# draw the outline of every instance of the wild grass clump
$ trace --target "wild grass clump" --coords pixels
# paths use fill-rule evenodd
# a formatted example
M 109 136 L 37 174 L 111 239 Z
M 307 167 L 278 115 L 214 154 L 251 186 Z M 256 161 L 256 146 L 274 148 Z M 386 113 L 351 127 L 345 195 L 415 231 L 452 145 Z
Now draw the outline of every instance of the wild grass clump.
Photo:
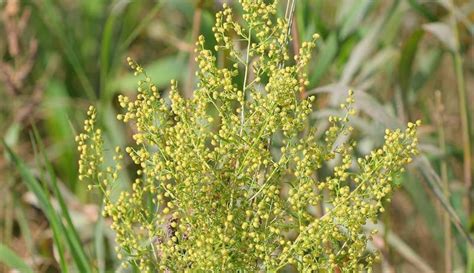
M 136 100 L 120 95 L 119 102 L 124 111 L 117 118 L 133 125 L 133 146 L 115 149 L 115 166 L 105 167 L 101 130 L 95 127 L 96 111 L 92 106 L 88 111 L 89 119 L 85 121 L 84 132 L 77 137 L 80 155 L 79 166 L 80 178 L 104 192 L 104 215 L 112 218 L 112 228 L 116 232 L 117 254 L 125 266 L 131 265 L 142 272 L 203 270 L 210 271 L 275 271 L 289 265 L 306 272 L 338 269 L 347 272 L 370 269 L 378 254 L 367 249 L 367 243 L 373 234 L 365 232 L 364 227 L 368 220 L 376 221 L 395 186 L 393 181 L 417 152 L 416 123 L 409 123 L 406 130 L 385 130 L 385 145 L 362 158 L 354 159 L 353 153 L 356 143 L 350 139 L 352 128 L 349 123 L 350 116 L 355 114 L 353 92 L 349 91 L 346 103 L 341 105 L 347 114 L 341 117 L 331 116 L 322 141 L 316 138 L 315 129 L 309 125 L 308 116 L 312 111 L 314 97 L 300 99 L 300 93 L 308 82 L 305 70 L 318 36 L 302 44 L 298 55 L 291 57 L 288 52 L 289 22 L 277 16 L 277 1 L 242 0 L 243 22 L 236 21 L 229 6 L 217 13 L 214 32 L 217 43 L 215 49 L 234 63 L 230 68 L 218 66 L 215 52 L 206 49 L 204 38 L 200 37 L 197 44 L 198 82 L 192 99 L 184 99 L 180 94 L 177 83 L 172 80 L 169 95 L 163 96 L 140 65 L 128 58 L 129 65 L 140 78 Z M 131 188 L 113 196 L 114 188 L 121 173 L 123 156 L 125 152 L 137 166 L 137 176 Z M 319 171 L 324 167 L 330 170 L 330 174 Z M 236 44 L 243 39 L 243 50 Z

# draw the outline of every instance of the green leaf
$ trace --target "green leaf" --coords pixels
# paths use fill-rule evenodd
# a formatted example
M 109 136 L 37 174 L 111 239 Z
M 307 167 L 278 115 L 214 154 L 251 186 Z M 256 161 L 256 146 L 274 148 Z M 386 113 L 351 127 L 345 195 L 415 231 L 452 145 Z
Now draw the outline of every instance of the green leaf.
M 121 12 L 116 12 L 115 13 L 113 9 L 111 13 L 107 18 L 102 35 L 100 55 L 100 88 L 102 98 L 108 100 L 109 98 L 107 95 L 107 88 L 109 69 L 109 65 L 110 65 L 109 61 L 113 55 L 112 50 L 113 52 L 112 40 L 115 27 L 115 23 L 117 18 L 121 15 Z
M 423 16 L 430 21 L 434 21 L 437 20 L 437 17 L 427 8 L 423 6 L 426 3 L 419 3 L 418 0 L 408 0 L 408 2 L 410 5 L 415 11 Z M 430 1 L 426 2 L 429 3 L 429 2 Z
M 391 66 L 387 64 L 395 63 L 398 58 L 398 52 L 392 48 L 384 48 L 375 53 L 372 58 L 369 59 L 361 68 L 361 70 L 357 77 L 357 82 L 365 81 L 369 81 L 372 77 L 377 76 L 382 72 L 390 68 Z
M 158 1 L 153 7 L 146 15 L 143 19 L 141 19 L 139 24 L 131 31 L 123 41 L 118 48 L 119 48 L 118 52 L 122 52 L 126 50 L 132 42 L 141 32 L 151 21 L 159 10 L 161 8 L 163 1 Z
M 67 106 L 72 104 L 72 101 L 68 94 L 67 89 L 63 82 L 56 80 L 50 80 L 45 90 L 44 99 L 42 102 L 42 113 L 44 113 L 44 122 L 47 135 L 58 151 L 55 161 L 57 165 L 57 172 L 58 176 L 62 177 L 69 187 L 75 189 L 77 185 L 77 169 L 71 162 L 75 162 L 75 150 L 74 135 L 69 124 L 69 118 L 72 114 L 71 109 Z
M 382 28 L 383 24 L 383 20 L 379 19 L 379 20 L 373 23 L 373 26 L 358 43 L 353 49 L 351 54 L 343 69 L 342 74 L 340 78 L 340 83 L 347 85 L 351 82 L 354 76 L 359 69 L 362 64 L 369 56 L 373 51 L 377 43 L 379 37 L 379 33 Z
M 184 55 L 172 55 L 174 56 L 165 57 L 154 62 L 144 68 L 148 75 L 152 78 L 154 83 L 157 87 L 162 88 L 169 85 L 170 80 L 180 78 L 185 67 L 185 60 Z M 136 89 L 138 78 L 130 74 L 126 76 L 116 80 L 113 87 L 114 90 L 132 90 Z
M 406 95 L 410 88 L 413 71 L 413 63 L 418 49 L 418 45 L 423 35 L 423 30 L 419 29 L 414 31 L 410 36 L 405 42 L 402 47 L 400 60 L 399 67 L 399 82 L 403 93 Z
M 314 85 L 318 83 L 330 67 L 337 53 L 338 49 L 338 44 L 337 37 L 334 31 L 326 40 L 319 54 L 318 53 L 319 58 L 314 68 L 314 72 L 311 74 L 310 79 L 311 85 Z
M 345 18 L 344 22 L 340 31 L 340 39 L 344 39 L 360 26 L 360 24 L 369 9 L 374 2 L 370 0 L 361 0 L 359 1 L 353 1 L 354 4 L 351 8 L 349 14 Z
M 24 239 L 27 250 L 30 255 L 36 255 L 38 252 L 35 245 L 35 241 L 32 235 L 29 224 L 28 225 L 29 220 L 23 204 L 21 201 L 21 197 L 19 193 L 12 193 L 13 197 L 13 204 L 15 208 L 15 219 L 17 220 L 22 238 Z
M 48 35 L 56 40 L 65 59 L 70 63 L 80 82 L 85 93 L 89 99 L 95 99 L 96 95 L 92 83 L 88 77 L 82 61 L 77 52 L 77 48 L 74 47 L 75 43 L 67 38 L 70 37 L 69 32 L 63 19 L 63 15 L 59 6 L 54 3 L 56 1 L 47 0 L 45 1 L 33 1 L 38 10 L 38 14 L 49 31 Z
M 4 137 L 7 144 L 12 146 L 16 144 L 18 142 L 19 136 L 21 129 L 21 124 L 17 122 L 13 122 L 8 128 L 5 133 Z
M 15 269 L 22 273 L 32 273 L 34 272 L 31 267 L 27 264 L 14 252 L 8 247 L 5 245 L 0 243 L 0 263 L 4 264 L 10 268 Z
M 423 54 L 420 58 L 420 65 L 418 71 L 414 75 L 412 79 L 412 87 L 415 92 L 420 90 L 427 83 L 433 78 L 434 74 L 438 69 L 443 56 L 445 51 L 439 48 L 436 48 L 426 52 L 420 52 Z

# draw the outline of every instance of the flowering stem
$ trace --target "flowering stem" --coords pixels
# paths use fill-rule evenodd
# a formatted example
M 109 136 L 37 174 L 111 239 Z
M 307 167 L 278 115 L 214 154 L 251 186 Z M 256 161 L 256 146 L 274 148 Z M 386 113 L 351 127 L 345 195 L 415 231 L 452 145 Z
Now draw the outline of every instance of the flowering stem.
M 241 106 L 241 124 L 240 135 L 242 135 L 244 123 L 245 121 L 245 106 L 246 90 L 247 76 L 248 78 L 249 62 L 250 54 L 251 36 L 252 30 L 250 27 L 248 33 L 246 56 L 245 69 L 243 85 L 243 98 Z

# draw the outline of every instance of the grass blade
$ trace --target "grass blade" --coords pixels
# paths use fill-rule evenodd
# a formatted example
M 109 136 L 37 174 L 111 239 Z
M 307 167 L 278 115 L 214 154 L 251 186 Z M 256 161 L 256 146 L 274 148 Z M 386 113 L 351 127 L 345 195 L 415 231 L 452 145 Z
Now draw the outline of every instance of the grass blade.
M 446 23 L 436 22 L 437 23 L 433 23 L 425 24 L 422 26 L 423 30 L 430 33 L 440 40 L 445 46 L 447 48 L 452 51 L 456 51 L 456 42 L 454 34 L 450 28 Z
M 81 242 L 74 227 L 63 198 L 61 197 L 51 166 L 49 165 L 48 170 L 52 183 L 54 193 L 57 195 L 61 209 L 62 215 L 65 219 L 67 224 L 67 228 L 63 223 L 60 216 L 58 215 L 49 199 L 48 193 L 47 192 L 36 179 L 28 168 L 20 158 L 3 142 L 7 153 L 20 173 L 29 190 L 33 192 L 38 199 L 41 207 L 43 210 L 51 226 L 53 233 L 53 238 L 58 249 L 58 253 L 60 257 L 60 265 L 63 272 L 69 272 L 67 264 L 64 255 L 64 250 L 62 243 L 65 239 L 68 247 L 71 252 L 71 255 L 77 267 L 80 272 L 91 273 L 92 269 L 90 264 L 87 259 Z M 43 155 L 45 150 L 41 149 Z
M 406 40 L 404 44 L 401 52 L 401 56 L 399 66 L 399 80 L 402 91 L 406 98 L 410 89 L 411 83 L 411 79 L 413 74 L 412 69 L 413 71 L 413 63 L 418 49 L 418 45 L 423 35 L 423 30 L 418 29 Z
M 442 188 L 442 182 L 440 178 L 431 166 L 428 160 L 425 156 L 422 156 L 417 160 L 416 165 L 419 171 L 425 176 L 428 186 L 436 197 L 440 202 L 443 208 L 446 210 L 450 217 L 451 221 L 459 232 L 464 238 L 471 247 L 474 247 L 474 239 L 470 236 L 469 232 L 465 230 L 460 219 L 455 210 L 444 195 Z
M 55 4 L 50 1 L 33 1 L 38 10 L 38 13 L 41 19 L 50 32 L 57 40 L 63 53 L 63 55 L 72 66 L 81 84 L 86 95 L 90 99 L 95 99 L 96 95 L 94 88 L 87 75 L 84 66 L 79 57 L 76 50 L 73 47 L 71 43 L 68 39 L 67 31 L 64 27 L 64 23 L 61 17 L 61 12 Z
M 347 38 L 349 35 L 359 27 L 361 22 L 364 18 L 370 8 L 376 2 L 372 1 L 365 0 L 361 1 L 351 1 L 353 4 L 350 10 L 349 15 L 348 13 L 340 31 L 340 38 L 343 39 Z
M 106 86 L 108 79 L 109 65 L 109 61 L 112 56 L 111 50 L 112 50 L 111 44 L 114 28 L 115 22 L 118 15 L 113 13 L 108 17 L 108 18 L 105 24 L 104 30 L 102 36 L 100 55 L 100 81 L 101 95 L 105 98 L 103 99 L 108 99 L 108 96 L 104 96 L 104 94 L 107 94 L 107 86 Z
M 320 54 L 318 54 L 319 58 L 314 68 L 314 73 L 311 74 L 310 79 L 311 84 L 317 84 L 324 75 L 331 65 L 337 53 L 338 49 L 338 44 L 337 37 L 336 33 L 331 33 L 326 39 L 321 49 Z
M 119 52 L 123 52 L 140 33 L 150 22 L 161 7 L 163 3 L 163 1 L 161 1 L 155 4 L 155 5 L 145 17 L 141 20 L 140 19 L 140 24 L 128 35 L 120 45 L 119 48 Z
M 34 272 L 31 267 L 27 264 L 14 252 L 11 249 L 5 245 L 0 243 L 0 262 L 4 264 L 13 269 L 15 269 L 22 273 L 32 273 Z
M 39 154 L 43 156 L 44 163 L 46 167 L 48 175 L 52 185 L 53 191 L 59 203 L 61 211 L 62 216 L 65 218 L 67 226 L 61 225 L 65 232 L 65 235 L 74 260 L 81 272 L 92 272 L 90 267 L 90 263 L 88 260 L 78 234 L 74 226 L 64 199 L 59 189 L 54 171 L 46 155 L 45 148 L 35 127 L 34 126 L 33 131 L 34 139 L 38 146 L 39 150 Z
M 64 255 L 63 238 L 63 234 L 64 235 L 62 226 L 58 216 L 54 210 L 53 206 L 49 199 L 47 194 L 40 184 L 36 179 L 28 168 L 24 163 L 11 149 L 2 139 L 3 144 L 6 152 L 13 164 L 15 165 L 28 189 L 33 192 L 38 199 L 40 207 L 41 207 L 51 226 L 54 243 L 57 248 L 59 257 L 59 264 L 62 272 L 68 273 L 69 271 Z
M 106 258 L 105 247 L 105 241 L 103 232 L 104 230 L 104 220 L 101 213 L 99 213 L 99 218 L 96 225 L 94 233 L 94 244 L 97 258 L 97 262 L 98 272 L 100 273 L 104 273 L 105 271 L 105 262 Z
M 367 226 L 371 229 L 376 228 L 379 232 L 379 237 L 385 238 L 387 244 L 388 244 L 398 253 L 409 262 L 421 271 L 418 272 L 435 272 L 426 261 L 425 261 L 407 244 L 399 237 L 394 233 L 390 231 L 387 231 L 383 224 L 377 223 L 379 224 L 370 224 Z
M 414 10 L 418 13 L 420 14 L 430 21 L 434 21 L 438 19 L 437 18 L 430 10 L 430 9 L 423 7 L 423 3 L 419 3 L 418 0 L 408 0 L 408 2 L 413 9 Z

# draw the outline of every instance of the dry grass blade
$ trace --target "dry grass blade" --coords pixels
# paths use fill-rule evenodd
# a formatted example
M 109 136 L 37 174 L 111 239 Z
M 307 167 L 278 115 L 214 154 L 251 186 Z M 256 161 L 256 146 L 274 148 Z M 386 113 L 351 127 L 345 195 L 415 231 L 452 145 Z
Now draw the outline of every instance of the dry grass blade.
M 384 248 L 384 242 L 383 238 L 386 238 L 386 243 L 390 245 L 394 250 L 410 263 L 416 267 L 420 272 L 433 273 L 436 271 L 422 258 L 408 245 L 398 236 L 394 232 L 388 231 L 385 235 L 385 227 L 380 223 L 378 224 L 372 224 L 368 225 L 371 229 L 375 228 L 379 231 L 379 235 L 374 238 L 374 244 L 379 248 Z
M 415 163 L 419 172 L 421 172 L 426 179 L 429 188 L 440 202 L 444 209 L 446 210 L 450 217 L 451 221 L 459 232 L 466 240 L 470 245 L 472 247 L 474 247 L 474 239 L 470 235 L 467 230 L 465 230 L 459 217 L 454 209 L 446 198 L 443 192 L 442 187 L 442 182 L 440 178 L 431 165 L 426 156 L 422 156 L 416 160 Z

